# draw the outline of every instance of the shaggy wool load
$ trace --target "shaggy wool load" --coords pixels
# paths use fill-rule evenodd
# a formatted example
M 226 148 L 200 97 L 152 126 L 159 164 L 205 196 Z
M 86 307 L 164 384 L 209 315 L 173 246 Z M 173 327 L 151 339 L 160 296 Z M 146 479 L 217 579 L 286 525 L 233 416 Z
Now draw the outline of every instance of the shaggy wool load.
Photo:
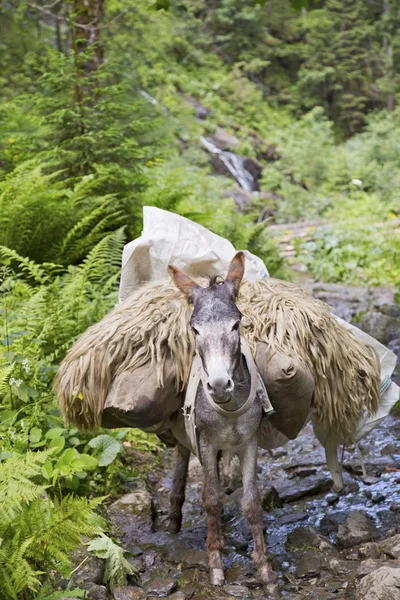
M 270 278 L 242 284 L 238 306 L 243 315 L 242 332 L 254 352 L 258 342 L 264 342 L 272 351 L 276 350 L 288 355 L 294 352 L 311 370 L 316 381 L 313 403 L 316 419 L 322 426 L 346 435 L 353 431 L 363 411 L 374 413 L 378 409 L 380 379 L 378 362 L 372 349 L 354 337 L 352 333 L 340 326 L 331 314 L 327 305 L 311 296 L 294 284 Z M 126 370 L 133 370 L 151 360 L 157 369 L 158 382 L 161 386 L 166 357 L 172 356 L 177 389 L 184 389 L 189 377 L 194 348 L 194 340 L 189 324 L 191 309 L 183 295 L 171 282 L 163 280 L 149 283 L 142 286 L 98 323 L 90 327 L 72 347 L 61 365 L 55 381 L 55 389 L 66 421 L 84 429 L 90 429 L 100 424 L 104 405 L 114 377 Z

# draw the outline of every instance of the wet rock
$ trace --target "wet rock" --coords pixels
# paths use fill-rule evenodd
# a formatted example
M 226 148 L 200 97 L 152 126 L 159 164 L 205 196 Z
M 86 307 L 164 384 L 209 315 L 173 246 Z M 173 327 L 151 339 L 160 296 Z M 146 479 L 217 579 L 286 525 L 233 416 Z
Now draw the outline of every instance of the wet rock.
M 211 110 L 210 110 L 206 107 L 198 100 L 191 96 L 186 95 L 188 96 L 185 96 L 186 101 L 190 104 L 195 111 L 197 118 L 201 120 L 205 120 L 211 113 Z
M 371 558 L 374 559 L 378 559 L 382 556 L 381 555 L 380 549 L 378 544 L 373 542 L 370 542 L 365 544 L 359 548 L 358 553 L 358 557 L 361 559 L 367 559 Z
M 343 523 L 339 524 L 338 531 L 338 542 L 345 547 L 349 547 L 373 540 L 378 537 L 379 533 L 372 519 L 365 513 L 361 511 L 352 511 Z
M 118 587 L 113 590 L 113 596 L 114 600 L 146 600 L 147 596 L 143 589 L 136 586 L 127 586 L 125 587 Z
M 134 567 L 135 572 L 144 572 L 145 570 L 145 565 L 144 561 L 140 558 L 130 557 L 126 560 Z
M 356 595 L 356 600 L 400 600 L 400 568 L 382 567 L 371 573 L 362 579 L 359 585 Z
M 279 524 L 282 525 L 287 525 L 293 523 L 294 523 L 308 519 L 309 516 L 308 513 L 300 512 L 297 512 L 293 513 L 284 515 L 281 517 L 279 517 Z
M 286 546 L 288 549 L 293 548 L 315 548 L 325 552 L 334 551 L 334 549 L 327 538 L 324 537 L 311 527 L 300 527 L 288 534 Z
M 147 489 L 143 488 L 134 491 L 123 496 L 113 503 L 112 508 L 119 508 L 127 511 L 135 515 L 139 515 L 147 519 L 152 520 L 153 512 L 153 503 L 151 494 Z
M 181 590 L 170 595 L 168 600 L 186 600 L 186 594 L 184 594 Z
M 322 474 L 321 476 L 309 476 L 297 481 L 291 480 L 285 480 L 278 482 L 277 480 L 274 484 L 278 492 L 279 496 L 283 502 L 290 502 L 301 498 L 305 496 L 311 496 L 329 490 L 332 484 L 331 478 Z
M 335 575 L 345 575 L 349 574 L 352 570 L 350 565 L 348 561 L 339 558 L 333 557 L 326 557 L 325 564 L 324 563 L 325 568 L 331 572 Z
M 153 550 L 152 551 L 146 552 L 143 558 L 146 568 L 150 568 L 151 567 L 155 564 L 157 557 L 157 552 Z
M 289 480 L 297 476 L 301 478 L 311 476 L 309 475 L 314 475 L 317 473 L 317 469 L 313 467 L 311 468 L 301 468 L 297 470 L 289 476 Z
M 102 585 L 92 585 L 88 591 L 90 600 L 109 600 L 109 596 L 108 591 L 106 587 Z
M 395 559 L 400 558 L 400 534 L 396 534 L 398 535 L 393 536 L 382 541 L 379 545 L 383 553 L 391 558 Z
M 176 564 L 180 564 L 190 568 L 208 569 L 208 561 L 207 552 L 203 550 L 189 548 L 182 544 L 177 543 L 162 549 L 161 554 L 161 558 L 166 561 Z
M 247 587 L 240 585 L 226 585 L 223 589 L 225 590 L 223 591 L 233 597 L 246 598 L 248 598 L 250 594 L 251 593 Z
M 176 590 L 178 586 L 178 582 L 174 579 L 168 577 L 160 576 L 156 576 L 149 581 L 146 585 L 147 591 L 148 596 L 158 598 L 162 598 L 167 596 Z
M 386 345 L 400 332 L 400 323 L 398 319 L 379 312 L 367 312 L 357 321 L 357 326 L 362 330 L 376 339 L 383 344 Z
M 241 505 L 243 496 L 243 487 L 235 489 L 231 494 L 227 495 L 224 502 L 223 513 L 223 519 L 224 521 L 228 520 L 233 517 L 240 515 L 242 511 Z
M 344 523 L 347 518 L 347 513 L 343 512 L 337 512 L 335 513 L 330 513 L 324 516 L 321 521 L 319 527 L 321 533 L 326 536 L 338 531 L 339 524 Z
M 72 562 L 73 568 L 78 567 L 73 574 L 71 578 L 71 584 L 76 587 L 80 587 L 86 590 L 90 589 L 95 584 L 100 585 L 103 583 L 104 569 L 104 561 L 101 559 L 88 552 L 86 546 L 80 546 L 72 552 Z
M 262 505 L 263 509 L 267 511 L 274 510 L 275 508 L 279 508 L 283 506 L 283 503 L 279 496 L 278 492 L 274 486 L 270 485 L 265 487 L 262 491 Z
M 379 312 L 391 317 L 398 318 L 400 317 L 400 305 L 391 303 L 385 303 L 380 306 L 379 307 Z
M 302 578 L 315 576 L 320 575 L 322 568 L 324 564 L 324 558 L 323 554 L 314 550 L 306 550 L 302 555 L 297 565 L 295 574 L 297 578 Z
M 328 504 L 332 504 L 336 503 L 339 499 L 339 495 L 335 493 L 331 493 L 326 495 L 326 498 L 325 498 Z

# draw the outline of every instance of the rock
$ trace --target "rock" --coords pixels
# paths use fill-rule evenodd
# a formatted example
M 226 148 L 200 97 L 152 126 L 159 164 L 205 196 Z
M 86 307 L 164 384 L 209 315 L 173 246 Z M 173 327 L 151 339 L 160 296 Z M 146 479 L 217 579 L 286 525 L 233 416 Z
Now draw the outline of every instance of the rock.
M 186 95 L 185 98 L 190 105 L 192 106 L 195 111 L 197 118 L 201 120 L 205 120 L 211 113 L 211 110 L 210 110 L 206 107 L 198 100 L 191 96 Z
M 312 476 L 306 477 L 298 481 L 288 480 L 275 481 L 274 484 L 278 492 L 280 499 L 284 502 L 290 502 L 301 498 L 305 496 L 311 496 L 329 490 L 332 484 L 332 480 L 330 477 L 322 475 L 323 476 Z
M 94 585 L 89 588 L 89 596 L 90 600 L 108 600 L 109 596 L 108 591 L 106 587 L 102 585 Z
M 167 596 L 176 590 L 178 586 L 178 582 L 176 580 L 169 577 L 161 576 L 156 576 L 149 581 L 146 585 L 147 591 L 148 596 L 159 598 L 162 598 Z
M 233 597 L 246 598 L 248 598 L 251 592 L 250 592 L 248 588 L 242 585 L 226 585 L 223 589 L 225 593 L 226 593 Z
M 400 305 L 396 304 L 388 303 L 384 303 L 386 304 L 382 304 L 379 308 L 379 312 L 380 312 L 388 316 L 393 317 L 398 319 L 400 316 Z
M 283 502 L 282 502 L 276 489 L 274 486 L 270 485 L 263 488 L 262 493 L 262 503 L 263 509 L 268 511 L 273 510 L 276 508 L 279 508 L 283 506 Z
M 379 312 L 366 312 L 358 321 L 356 325 L 362 330 L 376 339 L 386 346 L 390 341 L 396 337 L 400 330 L 400 323 L 398 319 Z
M 369 542 L 360 547 L 358 551 L 358 555 L 360 559 L 367 559 L 371 558 L 374 559 L 378 559 L 382 556 L 381 555 L 380 549 L 378 544 L 373 542 Z
M 127 586 L 125 587 L 118 587 L 113 590 L 113 596 L 114 600 L 146 600 L 147 595 L 143 589 L 136 586 Z
M 288 534 L 286 546 L 288 549 L 293 548 L 308 548 L 312 547 L 325 552 L 334 551 L 334 549 L 327 538 L 324 537 L 311 527 L 301 526 Z
M 297 565 L 295 574 L 297 578 L 302 578 L 315 576 L 319 576 L 322 568 L 324 564 L 324 557 L 322 553 L 312 550 L 306 550 L 302 555 Z
M 152 518 L 153 512 L 153 503 L 151 493 L 146 489 L 138 489 L 121 497 L 113 503 L 112 507 L 121 508 L 132 513 L 133 514 Z
M 400 600 L 400 568 L 382 567 L 371 573 L 362 579 L 356 593 L 356 600 Z
M 189 548 L 183 544 L 178 543 L 161 549 L 161 558 L 166 561 L 176 564 L 181 564 L 187 567 L 192 568 L 196 567 L 204 570 L 208 569 L 208 559 L 207 552 L 204 550 Z
M 338 531 L 339 524 L 344 522 L 347 518 L 347 513 L 343 512 L 337 512 L 335 513 L 330 513 L 324 516 L 321 521 L 319 527 L 321 533 L 325 536 Z
M 230 150 L 237 147 L 240 143 L 238 138 L 232 134 L 231 134 L 225 129 L 221 127 L 217 126 L 214 134 L 210 136 L 211 141 L 221 150 Z
M 309 516 L 308 513 L 300 512 L 294 512 L 296 513 L 286 514 L 280 518 L 279 516 L 279 524 L 281 525 L 285 525 L 289 524 L 294 523 L 308 519 Z
M 338 542 L 345 547 L 349 547 L 373 540 L 379 536 L 378 531 L 372 519 L 365 513 L 361 511 L 352 511 L 344 522 L 339 524 L 338 531 Z
M 395 559 L 400 558 L 400 534 L 391 537 L 384 540 L 379 544 L 382 552 L 391 558 Z
M 346 575 L 350 573 L 352 569 L 348 561 L 344 560 L 334 557 L 326 557 L 325 564 L 324 563 L 325 568 L 332 572 L 335 575 Z
M 86 546 L 78 546 L 72 553 L 72 561 L 73 569 L 78 567 L 73 573 L 71 580 L 72 587 L 80 587 L 86 590 L 90 589 L 95 584 L 100 585 L 103 583 L 104 571 L 104 561 L 101 559 L 96 557 L 87 550 Z
M 223 520 L 229 519 L 236 516 L 240 515 L 242 511 L 241 506 L 243 495 L 243 488 L 241 487 L 236 489 L 230 494 L 225 497 L 223 512 Z
M 186 596 L 183 592 L 179 591 L 174 593 L 169 596 L 169 600 L 186 600 Z
M 357 572 L 357 578 L 359 579 L 380 568 L 383 564 L 382 558 L 378 559 L 369 558 L 369 559 L 363 561 L 358 565 Z
M 336 503 L 339 499 L 339 495 L 336 493 L 331 493 L 326 495 L 326 498 L 325 498 L 328 504 L 332 504 Z

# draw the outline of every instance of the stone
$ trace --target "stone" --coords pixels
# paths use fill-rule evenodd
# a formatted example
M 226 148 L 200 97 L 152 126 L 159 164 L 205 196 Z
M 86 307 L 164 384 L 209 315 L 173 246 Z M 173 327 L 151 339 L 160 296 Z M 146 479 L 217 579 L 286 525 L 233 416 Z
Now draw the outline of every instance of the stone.
M 400 600 L 400 568 L 382 567 L 371 573 L 362 579 L 356 593 L 356 600 Z
M 335 557 L 327 557 L 324 564 L 325 568 L 332 572 L 335 575 L 346 575 L 350 573 L 352 569 L 348 561 Z
M 336 493 L 329 493 L 331 494 L 327 494 L 325 498 L 328 504 L 332 504 L 336 503 L 339 499 L 339 495 Z
M 217 126 L 214 134 L 210 136 L 211 141 L 221 150 L 230 150 L 238 146 L 240 142 L 238 138 L 232 134 L 231 134 L 225 129 L 221 127 Z
M 302 578 L 315 576 L 319 576 L 323 567 L 324 563 L 324 557 L 322 553 L 312 550 L 307 550 L 302 553 L 301 557 L 297 565 L 295 574 L 297 578 Z
M 96 585 L 91 586 L 88 591 L 90 600 L 108 600 L 109 596 L 108 591 L 106 587 L 102 585 L 98 585 L 94 584 Z
M 378 312 L 366 312 L 358 321 L 356 325 L 362 330 L 376 339 L 386 346 L 390 341 L 396 337 L 400 330 L 400 322 L 397 318 Z
M 374 559 L 378 559 L 381 557 L 381 553 L 380 548 L 378 544 L 373 542 L 370 542 L 365 544 L 358 549 L 358 557 L 361 559 L 367 559 L 371 558 Z
M 267 511 L 274 510 L 275 508 L 279 508 L 283 506 L 283 504 L 275 487 L 270 485 L 263 488 L 262 493 L 262 505 L 263 509 Z
M 172 594 L 168 597 L 168 600 L 186 600 L 186 596 L 183 592 L 179 591 Z
M 284 502 L 289 502 L 300 499 L 305 496 L 315 495 L 325 491 L 328 491 L 332 485 L 332 480 L 330 477 L 322 475 L 323 476 L 311 476 L 302 478 L 298 481 L 290 480 L 275 481 L 274 484 L 278 492 L 280 499 Z
M 400 534 L 398 534 L 384 540 L 379 544 L 380 548 L 383 553 L 391 558 L 395 559 L 400 558 Z
M 382 558 L 379 559 L 369 558 L 359 563 L 356 574 L 358 579 L 359 579 L 380 568 L 383 564 Z
M 177 543 L 162 549 L 161 552 L 161 558 L 166 561 L 176 564 L 181 564 L 192 569 L 196 567 L 204 570 L 208 569 L 208 559 L 207 552 L 204 550 L 189 548 L 183 544 Z
M 300 512 L 297 512 L 293 513 L 284 515 L 281 517 L 279 517 L 279 524 L 282 525 L 286 525 L 294 523 L 308 519 L 309 515 L 308 513 Z
M 206 107 L 198 100 L 191 96 L 187 95 L 188 96 L 185 96 L 186 101 L 190 104 L 195 111 L 197 119 L 204 120 L 211 114 L 211 110 Z
M 337 537 L 340 544 L 345 547 L 349 547 L 373 540 L 377 538 L 379 534 L 377 529 L 372 519 L 367 514 L 362 511 L 352 511 L 348 516 L 344 522 L 339 524 Z
M 104 561 L 90 553 L 85 546 L 78 546 L 72 553 L 72 563 L 74 571 L 71 578 L 71 587 L 80 587 L 83 589 L 87 590 L 95 584 L 100 585 L 103 583 L 104 571 Z
M 338 512 L 334 513 L 330 513 L 324 516 L 321 521 L 319 527 L 321 533 L 325 536 L 329 535 L 338 531 L 339 524 L 343 523 L 347 518 L 347 513 L 343 512 Z
M 123 496 L 114 502 L 112 506 L 114 507 L 121 508 L 136 515 L 143 515 L 152 517 L 153 511 L 153 503 L 151 493 L 146 489 L 138 489 Z
M 113 590 L 113 596 L 114 600 L 146 600 L 147 596 L 146 592 L 142 588 L 135 586 L 128 586 L 124 587 L 118 587 Z
M 172 578 L 168 577 L 162 576 L 156 576 L 146 583 L 146 589 L 148 596 L 158 598 L 162 598 L 167 596 L 176 590 L 178 586 L 178 582 Z
M 223 589 L 225 593 L 226 593 L 233 597 L 245 598 L 249 598 L 250 592 L 248 588 L 242 585 L 226 585 Z
M 321 551 L 328 552 L 334 550 L 328 539 L 323 536 L 311 527 L 302 526 L 289 533 L 287 537 L 286 547 L 289 549 L 294 548 L 316 548 Z

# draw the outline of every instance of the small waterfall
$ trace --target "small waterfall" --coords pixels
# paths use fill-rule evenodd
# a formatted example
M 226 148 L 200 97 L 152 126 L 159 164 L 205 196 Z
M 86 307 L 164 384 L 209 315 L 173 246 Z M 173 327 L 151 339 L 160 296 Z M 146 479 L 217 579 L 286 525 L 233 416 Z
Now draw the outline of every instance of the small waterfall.
M 233 177 L 236 180 L 243 190 L 251 192 L 258 189 L 258 185 L 256 180 L 252 174 L 245 168 L 245 162 L 246 158 L 228 151 L 224 151 L 219 148 L 210 140 L 201 135 L 200 140 L 207 151 L 216 156 L 221 162 L 225 168 Z

